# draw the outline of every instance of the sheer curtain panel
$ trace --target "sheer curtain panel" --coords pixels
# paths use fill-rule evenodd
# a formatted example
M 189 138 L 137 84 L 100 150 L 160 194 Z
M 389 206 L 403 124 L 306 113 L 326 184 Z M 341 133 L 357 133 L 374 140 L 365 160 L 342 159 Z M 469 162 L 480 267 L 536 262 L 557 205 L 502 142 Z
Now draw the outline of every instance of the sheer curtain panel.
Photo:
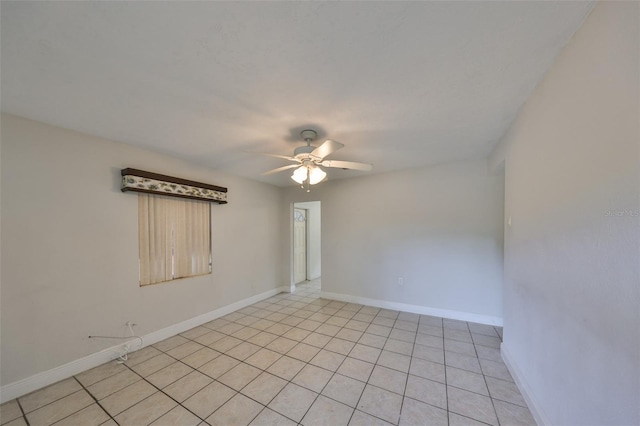
M 201 201 L 168 197 L 150 194 L 139 193 L 139 241 L 140 285 L 145 285 L 198 275 L 206 274 L 211 272 L 210 213 L 210 203 Z

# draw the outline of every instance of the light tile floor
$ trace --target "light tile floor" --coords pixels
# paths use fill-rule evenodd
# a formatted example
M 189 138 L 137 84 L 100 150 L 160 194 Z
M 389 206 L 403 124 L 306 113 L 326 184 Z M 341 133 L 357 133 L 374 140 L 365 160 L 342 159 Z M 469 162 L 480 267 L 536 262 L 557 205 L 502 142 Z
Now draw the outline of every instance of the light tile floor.
M 320 281 L 313 281 L 298 287 L 294 294 L 283 293 L 133 353 L 124 365 L 113 361 L 0 406 L 0 424 L 5 425 L 206 425 L 448 425 L 535 425 L 534 421 L 500 356 L 501 328 L 334 301 L 319 298 Z

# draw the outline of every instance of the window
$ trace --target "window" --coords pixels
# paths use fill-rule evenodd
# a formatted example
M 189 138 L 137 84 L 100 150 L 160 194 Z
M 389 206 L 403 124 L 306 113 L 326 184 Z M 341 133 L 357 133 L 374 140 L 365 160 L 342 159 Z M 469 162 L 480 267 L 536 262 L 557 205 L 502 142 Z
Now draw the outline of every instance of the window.
M 139 250 L 140 286 L 211 273 L 211 247 L 210 206 L 209 202 L 139 193 Z

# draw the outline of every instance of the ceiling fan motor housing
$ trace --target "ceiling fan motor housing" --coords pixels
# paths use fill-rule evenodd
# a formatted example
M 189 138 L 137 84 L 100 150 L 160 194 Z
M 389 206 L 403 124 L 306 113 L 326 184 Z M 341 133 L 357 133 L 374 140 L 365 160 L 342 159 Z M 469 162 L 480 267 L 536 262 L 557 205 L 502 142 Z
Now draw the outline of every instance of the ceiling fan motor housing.
M 314 151 L 317 147 L 310 145 L 312 141 L 316 139 L 318 133 L 314 130 L 307 129 L 300 131 L 300 135 L 307 144 L 308 145 L 299 147 L 294 150 L 294 157 L 300 160 L 315 160 L 315 158 L 312 158 L 310 154 Z
M 302 130 L 300 134 L 303 140 L 307 142 L 310 142 L 316 139 L 317 135 L 316 131 L 309 129 L 305 129 L 307 130 Z
M 303 157 L 305 158 L 310 156 L 311 152 L 312 152 L 317 148 L 314 146 L 306 145 L 308 146 L 303 146 L 299 147 L 294 150 L 294 157 L 299 158 Z

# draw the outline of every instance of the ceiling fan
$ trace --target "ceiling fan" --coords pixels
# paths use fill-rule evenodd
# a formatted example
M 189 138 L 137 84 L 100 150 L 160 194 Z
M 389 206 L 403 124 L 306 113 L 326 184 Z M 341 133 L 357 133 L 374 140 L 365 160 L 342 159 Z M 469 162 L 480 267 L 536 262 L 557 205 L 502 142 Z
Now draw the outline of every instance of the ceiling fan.
M 306 142 L 306 146 L 301 146 L 295 149 L 293 156 L 288 156 L 273 154 L 264 154 L 271 156 L 285 159 L 297 163 L 277 168 L 264 173 L 262 175 L 268 175 L 295 168 L 291 178 L 293 180 L 304 188 L 306 186 L 308 193 L 310 191 L 309 186 L 322 182 L 326 177 L 326 173 L 321 167 L 332 168 L 338 168 L 349 170 L 372 171 L 372 165 L 364 163 L 334 160 L 324 160 L 328 156 L 345 146 L 341 143 L 328 139 L 318 146 L 312 146 L 311 143 L 317 138 L 317 132 L 311 129 L 307 129 L 300 132 L 302 139 Z

